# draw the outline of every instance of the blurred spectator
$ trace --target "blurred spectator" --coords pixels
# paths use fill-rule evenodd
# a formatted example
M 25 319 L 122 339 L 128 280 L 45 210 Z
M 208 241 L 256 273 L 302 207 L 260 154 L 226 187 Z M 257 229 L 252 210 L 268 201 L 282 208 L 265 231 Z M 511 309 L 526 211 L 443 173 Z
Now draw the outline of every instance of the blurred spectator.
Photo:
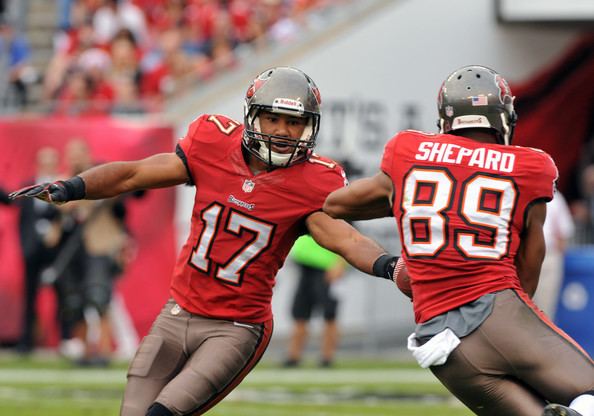
M 20 207 L 19 228 L 20 240 L 24 262 L 25 273 L 24 280 L 24 306 L 22 334 L 17 347 L 18 352 L 28 353 L 35 347 L 35 326 L 37 319 L 36 305 L 41 279 L 41 272 L 51 264 L 56 253 L 61 235 L 60 214 L 56 207 L 34 199 L 22 199 L 18 202 Z M 38 150 L 36 157 L 36 172 L 28 184 L 47 182 L 52 182 L 58 179 L 59 154 L 57 150 L 51 147 L 44 147 Z
M 38 73 L 29 62 L 30 56 L 30 52 L 28 43 L 24 37 L 16 33 L 11 23 L 6 20 L 4 16 L 0 15 L 0 96 L 3 106 L 14 106 L 21 108 L 28 104 L 28 87 L 32 84 L 36 83 L 39 79 Z
M 54 114 L 65 115 L 86 115 L 84 116 L 105 114 L 109 111 L 110 107 L 112 93 L 108 87 L 103 84 L 98 85 L 96 80 L 89 73 L 78 67 L 73 67 L 68 71 L 67 80 L 60 94 L 57 98 L 54 110 Z
M 140 99 L 138 86 L 131 78 L 117 78 L 113 80 L 111 86 L 113 87 L 115 96 L 111 108 L 111 114 L 141 114 L 145 113 L 148 107 Z
M 575 241 L 579 244 L 594 244 L 594 164 L 589 164 L 582 172 L 581 177 L 580 198 L 572 202 L 571 209 L 576 225 L 577 231 Z
M 145 109 L 141 101 L 140 92 L 140 87 L 143 75 L 141 71 L 139 62 L 140 52 L 136 45 L 135 39 L 132 33 L 126 29 L 122 29 L 116 35 L 110 44 L 111 64 L 110 69 L 106 75 L 106 79 L 113 91 L 113 96 L 112 113 L 142 113 Z
M 176 27 L 181 27 L 185 25 L 185 6 L 186 0 L 155 0 L 154 3 L 148 4 L 142 4 L 142 8 L 146 12 L 149 25 L 152 29 L 157 32 Z M 150 3 L 146 0 L 143 0 L 142 3 Z
M 264 31 L 262 26 L 259 22 L 257 16 L 257 9 L 253 6 L 253 1 L 247 0 L 232 0 L 229 5 L 229 12 L 235 40 L 237 44 L 246 43 L 250 43 L 263 35 Z
M 227 11 L 220 12 L 219 16 L 214 25 L 211 37 L 206 52 L 212 63 L 213 67 L 213 71 L 219 71 L 231 68 L 232 66 L 236 64 L 236 59 L 234 51 L 236 44 L 229 14 Z
M 281 0 L 265 0 L 263 2 L 266 7 L 267 13 L 267 20 L 268 34 L 271 41 L 275 43 L 279 43 L 288 44 L 296 40 L 302 30 L 303 21 L 300 21 L 300 9 L 294 4 L 286 3 Z
M 120 275 L 130 258 L 132 245 L 125 224 L 126 211 L 123 197 L 99 201 L 86 200 L 73 202 L 63 208 L 76 221 L 78 233 L 74 234 L 80 249 L 70 264 L 64 285 L 69 297 L 67 303 L 77 321 L 72 334 L 84 344 L 84 354 L 78 359 L 81 365 L 105 365 L 109 363 L 113 347 L 112 334 L 109 317 L 109 309 L 116 277 Z M 87 144 L 81 140 L 74 140 L 68 143 L 65 154 L 69 168 L 69 175 L 75 175 L 92 166 L 92 161 Z
M 119 30 L 124 28 L 130 30 L 141 45 L 148 41 L 148 36 L 146 18 L 142 10 L 131 2 L 127 0 L 103 0 L 100 8 L 93 14 L 93 25 L 95 36 L 95 41 L 101 45 L 108 45 Z
M 98 48 L 91 48 L 82 53 L 77 60 L 77 65 L 91 81 L 91 93 L 89 106 L 95 111 L 101 113 L 108 113 L 115 96 L 113 88 L 108 79 L 108 74 L 111 68 L 111 57 L 109 53 L 102 49 Z
M 144 73 L 142 91 L 146 98 L 159 99 L 173 95 L 196 83 L 200 78 L 200 74 L 206 74 L 208 67 L 205 56 L 190 55 L 182 48 L 183 42 L 183 32 L 177 28 L 173 28 L 160 33 L 158 41 L 158 46 L 147 54 L 142 63 L 142 68 Z
M 291 312 L 294 320 L 294 325 L 289 345 L 287 358 L 283 365 L 287 368 L 299 366 L 308 338 L 308 324 L 313 314 L 319 311 L 323 313 L 324 325 L 322 334 L 320 367 L 330 367 L 333 363 L 339 337 L 337 318 L 338 300 L 332 292 L 332 286 L 344 273 L 346 264 L 341 257 L 318 245 L 308 234 L 299 238 L 295 243 L 291 251 L 291 257 L 299 267 L 299 281 L 295 293 Z
M 60 37 L 56 42 L 56 52 L 49 63 L 44 80 L 44 96 L 49 100 L 54 100 L 61 94 L 67 83 L 69 71 L 79 67 L 77 60 L 85 51 L 93 48 L 96 46 L 93 40 L 93 27 L 87 22 L 76 22 L 69 32 Z
M 70 21 L 72 7 L 75 0 L 58 0 L 58 27 L 62 30 L 66 30 L 70 29 L 70 25 L 71 19 Z
M 132 79 L 135 84 L 139 85 L 142 74 L 140 70 L 139 59 L 141 56 L 141 52 L 137 45 L 136 40 L 132 32 L 126 29 L 121 29 L 111 41 L 109 50 L 111 57 L 111 65 L 109 73 L 109 77 L 124 77 Z
M 554 320 L 558 301 L 560 288 L 563 278 L 564 256 L 568 243 L 574 235 L 575 227 L 569 208 L 563 195 L 559 191 L 555 191 L 553 200 L 547 204 L 547 214 L 543 229 L 546 245 L 546 254 L 541 269 L 540 277 L 537 289 L 534 296 L 534 301 L 546 314 L 552 320 Z

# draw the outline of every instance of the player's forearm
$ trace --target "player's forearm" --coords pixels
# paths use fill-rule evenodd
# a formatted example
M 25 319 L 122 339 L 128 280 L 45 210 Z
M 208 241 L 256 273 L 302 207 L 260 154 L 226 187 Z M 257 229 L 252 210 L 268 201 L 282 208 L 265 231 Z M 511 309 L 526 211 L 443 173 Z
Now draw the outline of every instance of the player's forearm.
M 112 197 L 123 193 L 146 188 L 141 182 L 136 179 L 136 175 L 135 162 L 113 162 L 97 166 L 85 171 L 79 175 L 83 180 L 85 184 L 85 199 L 99 199 Z
M 385 187 L 377 186 L 378 179 L 376 177 L 357 180 L 349 186 L 339 189 L 331 193 L 327 198 L 323 207 L 324 212 L 334 218 L 338 218 L 350 220 L 363 220 L 389 216 L 391 215 L 391 210 L 388 192 Z
M 525 231 L 520 242 L 515 260 L 515 264 L 517 272 L 522 287 L 531 298 L 534 294 L 538 285 L 542 263 L 546 252 L 546 248 L 543 231 L 543 227 L 546 216 L 546 206 L 543 202 L 532 206 L 527 215 Z
M 385 277 L 383 270 L 379 274 L 374 272 L 374 264 L 386 251 L 378 243 L 362 234 L 351 225 L 344 221 L 330 218 L 327 214 L 319 211 L 308 216 L 305 224 L 310 234 L 319 245 L 341 256 L 354 267 L 366 273 L 375 275 L 381 277 Z
M 520 283 L 525 292 L 531 297 L 533 296 L 537 288 L 539 280 L 541 268 L 542 260 L 538 261 L 529 261 L 525 259 L 521 254 L 516 259 L 516 268 Z
M 97 199 L 115 196 L 122 193 L 146 189 L 167 187 L 184 183 L 189 181 L 188 171 L 180 158 L 175 153 L 163 153 L 154 155 L 141 160 L 126 162 L 114 162 L 98 166 L 84 172 L 80 175 L 84 181 L 86 186 L 85 199 Z
M 517 255 L 515 261 L 516 270 L 522 287 L 529 296 L 533 296 L 537 288 L 539 280 L 542 263 L 545 255 L 545 249 L 544 245 L 532 244 L 534 245 L 527 244 L 524 240 L 518 249 Z
M 368 204 L 364 206 L 356 207 L 352 206 L 347 208 L 340 208 L 335 218 L 340 218 L 351 221 L 365 220 L 388 217 L 392 215 L 391 209 L 387 205 L 380 201 L 376 201 L 376 202 Z
M 354 267 L 361 271 L 371 275 L 374 275 L 373 266 L 374 262 L 387 251 L 373 240 L 358 233 L 334 248 L 334 251 L 341 255 L 344 259 Z

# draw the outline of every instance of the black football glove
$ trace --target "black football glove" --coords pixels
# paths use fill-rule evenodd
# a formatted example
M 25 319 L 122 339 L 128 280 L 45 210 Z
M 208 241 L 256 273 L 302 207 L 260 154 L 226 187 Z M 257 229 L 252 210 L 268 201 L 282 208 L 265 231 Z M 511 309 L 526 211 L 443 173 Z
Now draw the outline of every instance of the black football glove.
M 14 200 L 21 198 L 36 198 L 49 203 L 62 204 L 69 201 L 83 199 L 85 196 L 85 184 L 81 177 L 76 176 L 76 177 L 63 181 L 58 181 L 51 183 L 47 182 L 26 187 L 9 194 L 9 199 Z

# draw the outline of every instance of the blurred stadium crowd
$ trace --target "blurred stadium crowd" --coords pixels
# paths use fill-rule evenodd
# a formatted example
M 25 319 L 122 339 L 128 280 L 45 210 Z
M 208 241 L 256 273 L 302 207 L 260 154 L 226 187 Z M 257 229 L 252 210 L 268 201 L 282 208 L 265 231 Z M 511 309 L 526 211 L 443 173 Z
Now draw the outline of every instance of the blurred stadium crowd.
M 307 15 L 348 2 L 345 0 L 61 0 L 57 11 L 59 16 L 53 42 L 53 54 L 42 75 L 29 64 L 30 52 L 26 35 L 15 28 L 5 12 L 0 21 L 0 32 L 10 48 L 8 88 L 4 88 L 4 99 L 23 109 L 29 102 L 27 87 L 35 83 L 43 84 L 40 103 L 47 111 L 62 115 L 133 114 L 160 111 L 165 100 L 188 87 L 197 87 L 221 72 L 238 65 L 240 54 L 251 53 L 274 44 L 290 42 L 311 22 Z M 11 0 L 3 0 L 6 5 Z

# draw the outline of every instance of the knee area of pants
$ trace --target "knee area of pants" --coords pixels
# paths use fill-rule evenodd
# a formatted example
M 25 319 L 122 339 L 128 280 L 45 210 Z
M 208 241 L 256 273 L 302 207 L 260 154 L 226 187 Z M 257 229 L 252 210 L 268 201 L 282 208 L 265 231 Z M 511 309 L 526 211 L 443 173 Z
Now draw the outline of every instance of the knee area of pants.
M 149 408 L 145 416 L 174 416 L 174 414 L 168 409 L 166 407 L 159 403 L 155 402 Z

